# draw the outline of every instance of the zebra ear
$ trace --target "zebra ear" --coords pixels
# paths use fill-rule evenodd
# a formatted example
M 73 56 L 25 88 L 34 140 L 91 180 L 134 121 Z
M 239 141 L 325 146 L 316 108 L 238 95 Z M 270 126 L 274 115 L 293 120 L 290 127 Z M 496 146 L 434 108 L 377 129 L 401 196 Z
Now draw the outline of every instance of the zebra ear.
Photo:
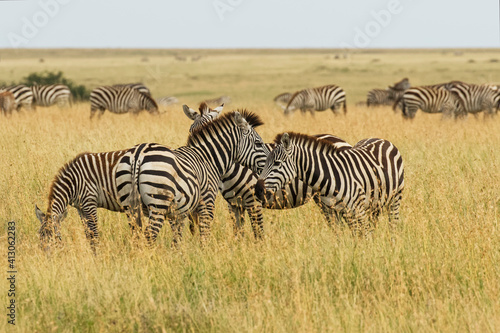
M 213 111 L 216 111 L 219 115 L 222 111 L 224 106 L 224 103 L 221 104 L 221 105 L 213 109 Z
M 245 132 L 251 129 L 249 128 L 251 127 L 247 122 L 241 115 L 238 111 L 235 111 L 234 115 L 237 126 Z
M 290 149 L 290 141 L 289 134 L 285 132 L 282 136 L 281 139 L 281 143 L 286 151 Z
M 45 215 L 37 206 L 36 204 L 35 206 L 35 210 L 36 216 L 38 219 L 42 224 L 44 223 Z
M 198 112 L 190 108 L 186 105 L 183 105 L 183 110 L 185 114 L 188 118 L 192 120 L 196 120 L 200 116 Z

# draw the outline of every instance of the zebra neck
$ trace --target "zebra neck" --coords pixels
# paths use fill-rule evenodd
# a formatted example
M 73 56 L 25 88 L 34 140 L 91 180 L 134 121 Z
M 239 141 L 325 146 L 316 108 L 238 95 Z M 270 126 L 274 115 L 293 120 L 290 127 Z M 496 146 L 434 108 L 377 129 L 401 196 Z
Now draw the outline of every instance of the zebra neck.
M 293 152 L 292 156 L 295 156 L 297 171 L 297 177 L 305 183 L 315 191 L 324 194 L 326 182 L 334 182 L 334 178 L 330 176 L 329 164 L 330 155 L 334 155 L 334 151 L 325 151 L 316 147 L 306 146 L 308 147 L 300 147 L 298 152 Z M 335 184 L 330 183 L 329 187 Z
M 49 195 L 49 204 L 47 212 L 47 215 L 60 217 L 66 210 L 68 205 L 73 204 L 77 198 L 75 197 L 76 191 L 76 185 L 72 179 L 73 178 L 66 175 L 59 175 L 52 185 Z

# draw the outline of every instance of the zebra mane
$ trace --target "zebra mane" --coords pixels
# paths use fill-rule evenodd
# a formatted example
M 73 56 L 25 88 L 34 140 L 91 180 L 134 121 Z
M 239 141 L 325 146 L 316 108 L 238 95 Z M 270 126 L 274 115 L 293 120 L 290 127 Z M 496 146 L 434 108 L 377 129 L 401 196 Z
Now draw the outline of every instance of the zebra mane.
M 59 169 L 50 186 L 48 198 L 49 206 L 47 212 L 47 216 L 51 211 L 51 203 L 54 198 L 55 194 L 55 185 L 60 182 L 61 182 L 62 178 L 66 173 L 73 165 L 76 161 L 82 157 L 82 156 L 90 154 L 90 152 L 84 152 L 79 154 L 74 158 L 70 161 L 66 163 Z
M 287 132 L 289 136 L 291 142 L 304 144 L 305 145 L 309 145 L 315 149 L 323 147 L 327 147 L 335 151 L 339 151 L 339 147 L 335 143 L 328 140 L 324 140 L 317 137 L 295 132 Z M 280 144 L 281 144 L 281 140 L 284 133 L 279 133 L 275 138 L 273 143 L 275 147 Z
M 188 136 L 187 145 L 192 145 L 197 141 L 196 138 L 200 137 L 203 133 L 207 133 L 211 132 L 213 128 L 217 128 L 221 124 L 229 122 L 235 122 L 234 117 L 236 111 L 231 111 L 220 116 L 216 119 L 202 126 L 195 130 Z M 238 111 L 251 127 L 255 128 L 264 124 L 260 117 L 256 114 L 245 109 L 238 109 Z
M 201 115 L 203 115 L 205 111 L 206 112 L 210 111 L 210 109 L 206 102 L 202 102 L 199 107 L 200 116 Z

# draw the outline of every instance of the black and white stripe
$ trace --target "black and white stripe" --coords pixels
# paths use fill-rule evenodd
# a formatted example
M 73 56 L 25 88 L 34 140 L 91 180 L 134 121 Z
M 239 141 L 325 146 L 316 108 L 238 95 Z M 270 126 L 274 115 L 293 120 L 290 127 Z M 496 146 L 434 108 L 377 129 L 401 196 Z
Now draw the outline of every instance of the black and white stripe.
M 293 94 L 288 92 L 287 92 L 277 95 L 273 100 L 273 101 L 284 109 L 286 108 L 286 106 L 289 102 Z
M 128 150 L 99 153 L 82 153 L 61 168 L 51 184 L 48 199 L 48 207 L 46 215 L 36 206 L 36 215 L 42 224 L 39 231 L 42 247 L 47 247 L 49 242 L 55 237 L 60 238 L 60 224 L 66 215 L 68 205 L 74 206 L 77 210 L 86 227 L 86 234 L 94 250 L 98 240 L 97 208 L 104 208 L 108 210 L 121 212 L 125 210 L 119 202 L 116 181 L 116 172 L 118 163 Z
M 403 162 L 399 151 L 391 142 L 381 139 L 367 139 L 361 141 L 353 147 L 340 150 L 329 142 L 308 135 L 293 133 L 285 133 L 277 136 L 275 140 L 277 146 L 268 157 L 255 191 L 259 197 L 264 196 L 264 190 L 275 192 L 281 189 L 286 183 L 295 178 L 299 178 L 314 190 L 320 192 L 322 204 L 330 210 L 344 216 L 347 222 L 356 233 L 366 234 L 370 226 L 368 222 L 370 218 L 376 218 L 384 208 L 389 209 L 391 222 L 399 221 L 399 212 L 401 197 L 404 186 L 404 177 Z
M 323 111 L 329 108 L 336 114 L 343 104 L 344 115 L 346 112 L 346 96 L 344 91 L 341 87 L 334 85 L 327 85 L 325 86 L 301 90 L 293 94 L 284 111 L 285 115 L 292 113 L 295 109 L 300 109 L 302 113 L 309 111 L 314 115 L 314 111 Z
M 55 84 L 51 85 L 35 85 L 31 87 L 33 94 L 33 103 L 39 106 L 47 107 L 56 104 L 59 106 L 70 106 L 72 97 L 71 92 L 68 86 L 61 84 Z
M 154 241 L 166 218 L 170 220 L 174 233 L 174 241 L 178 240 L 182 233 L 182 219 L 188 215 L 194 215 L 199 221 L 201 240 L 205 241 L 209 235 L 211 222 L 213 218 L 215 199 L 223 175 L 227 174 L 233 164 L 240 163 L 246 166 L 262 167 L 269 152 L 254 128 L 263 124 L 258 116 L 246 111 L 228 113 L 191 133 L 186 146 L 175 149 L 171 149 L 157 144 L 140 144 L 130 154 L 130 161 L 119 166 L 117 184 L 121 203 L 134 207 L 139 207 L 143 205 L 147 208 L 150 222 L 146 229 L 146 237 L 150 243 Z M 255 199 L 252 214 L 256 215 L 253 221 L 258 221 L 258 225 L 253 225 L 254 233 L 259 237 L 262 233 L 261 205 Z
M 404 93 L 404 91 L 399 91 L 387 89 L 373 89 L 368 92 L 366 104 L 368 107 L 373 106 L 390 105 L 392 106 L 396 100 L 400 99 Z
M 500 91 L 499 91 L 490 85 L 485 85 L 467 84 L 462 82 L 462 83 L 454 85 L 450 90 L 458 98 L 465 113 L 470 113 L 475 114 L 482 111 L 486 111 L 485 115 L 489 116 L 497 113 L 500 101 Z
M 147 87 L 142 83 L 131 83 L 127 84 L 119 84 L 113 85 L 113 87 L 118 88 L 122 88 L 126 87 L 129 88 L 134 89 L 144 94 L 152 96 L 151 95 L 151 93 L 148 87 Z
M 459 100 L 451 91 L 443 87 L 425 86 L 415 87 L 406 90 L 400 100 L 395 102 L 393 107 L 394 111 L 398 105 L 401 105 L 403 117 L 407 119 L 413 119 L 418 109 L 419 109 L 427 113 L 442 113 L 444 118 L 463 116 L 463 109 Z
M 100 111 L 99 117 L 103 114 L 106 109 L 114 113 L 118 113 L 118 114 L 130 112 L 137 113 L 142 110 L 146 110 L 150 113 L 154 114 L 158 114 L 158 107 L 156 102 L 150 95 L 139 92 L 138 90 L 127 87 L 121 87 L 101 86 L 93 90 L 90 95 L 91 111 L 90 119 L 94 116 L 95 112 Z
M 0 91 L 10 91 L 14 95 L 16 104 L 16 109 L 19 110 L 22 108 L 27 108 L 25 109 L 30 110 L 36 106 L 33 103 L 33 93 L 30 87 L 23 85 L 15 85 L 4 88 L 1 88 Z

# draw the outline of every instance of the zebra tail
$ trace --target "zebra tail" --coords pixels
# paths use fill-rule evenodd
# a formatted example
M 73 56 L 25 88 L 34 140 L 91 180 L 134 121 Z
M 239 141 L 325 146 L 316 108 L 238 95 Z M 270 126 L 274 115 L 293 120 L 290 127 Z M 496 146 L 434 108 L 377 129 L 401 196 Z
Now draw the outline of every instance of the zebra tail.
M 137 157 L 139 156 L 141 150 L 139 146 L 134 152 L 131 157 L 131 161 L 130 162 L 132 170 L 131 171 L 131 192 L 129 196 L 128 203 L 130 213 L 131 217 L 131 220 L 135 220 L 135 227 L 142 229 L 141 212 L 141 201 L 139 189 L 139 182 L 138 180 L 140 168 L 140 161 Z

